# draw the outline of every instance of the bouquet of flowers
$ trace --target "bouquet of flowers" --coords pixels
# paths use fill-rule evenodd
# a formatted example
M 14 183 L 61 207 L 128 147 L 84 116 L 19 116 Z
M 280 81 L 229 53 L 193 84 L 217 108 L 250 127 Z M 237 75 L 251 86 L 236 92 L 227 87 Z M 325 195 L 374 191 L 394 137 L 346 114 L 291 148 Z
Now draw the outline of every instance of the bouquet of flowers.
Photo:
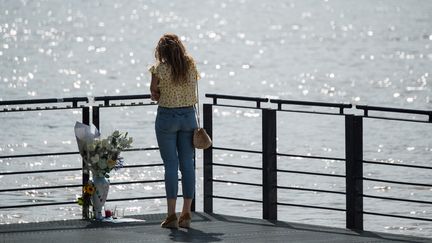
M 100 133 L 95 127 L 93 132 L 91 127 L 85 124 L 77 122 L 75 125 L 75 133 L 79 150 L 80 153 L 85 163 L 86 167 L 85 169 L 87 173 L 91 170 L 93 176 L 109 178 L 109 172 L 113 169 L 117 169 L 122 167 L 124 162 L 122 157 L 120 157 L 120 153 L 127 148 L 130 148 L 133 140 L 131 137 L 128 137 L 128 133 L 122 133 L 118 131 L 114 131 L 111 135 L 103 139 L 100 138 Z
M 117 169 L 123 167 L 123 159 L 120 155 L 121 151 L 131 147 L 132 139 L 130 136 L 128 139 L 128 133 L 122 133 L 118 131 L 114 131 L 111 135 L 104 139 L 100 138 L 100 133 L 94 126 L 92 127 L 82 123 L 76 122 L 74 129 L 80 154 L 82 156 L 84 163 L 84 173 L 92 172 L 93 180 L 89 180 L 87 184 L 83 186 L 83 194 L 89 196 L 91 200 L 91 204 L 93 208 L 93 213 L 96 220 L 103 220 L 102 211 L 106 201 L 109 189 L 109 172 L 113 169 Z M 78 204 L 84 205 L 84 200 L 81 196 L 78 200 Z

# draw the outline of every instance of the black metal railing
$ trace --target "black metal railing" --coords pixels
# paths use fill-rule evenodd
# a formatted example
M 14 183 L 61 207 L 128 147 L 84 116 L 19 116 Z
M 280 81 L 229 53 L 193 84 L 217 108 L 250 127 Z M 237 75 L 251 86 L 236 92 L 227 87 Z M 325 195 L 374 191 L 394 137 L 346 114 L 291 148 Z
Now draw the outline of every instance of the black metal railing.
M 73 109 L 75 110 L 80 109 L 82 113 L 82 122 L 89 125 L 88 116 L 89 109 L 83 105 L 78 106 L 78 102 L 87 102 L 87 97 L 74 97 L 72 98 L 64 98 L 58 99 L 54 98 L 50 99 L 16 100 L 0 101 L 0 107 L 1 105 L 0 113 L 17 112 L 26 112 L 39 111 Z M 0 172 L 0 176 L 8 176 L 24 174 L 47 173 L 54 173 L 72 171 L 82 171 L 82 167 L 77 168 L 58 169 L 44 170 L 22 171 L 4 171 Z M 12 155 L 0 156 L 0 159 L 30 158 L 52 156 L 61 156 L 79 154 L 78 152 L 53 152 L 51 153 L 18 154 Z M 46 189 L 55 189 L 77 187 L 82 187 L 81 183 L 74 185 L 46 186 L 1 189 L 0 192 L 5 192 L 26 191 Z M 28 207 L 47 206 L 71 204 L 75 204 L 75 201 L 64 201 L 62 202 L 36 203 L 13 205 L 0 205 L 0 209 L 4 209 Z M 29 106 L 34 105 L 36 106 Z
M 381 119 L 398 121 L 422 123 L 427 123 L 432 124 L 432 111 L 408 109 L 394 108 L 361 105 L 357 105 L 356 108 L 364 111 L 363 116 L 359 116 L 359 121 L 363 121 L 365 119 Z M 378 178 L 366 177 L 362 174 L 359 180 L 364 181 L 369 181 L 387 183 L 393 184 L 426 188 L 431 188 L 432 184 L 411 182 L 396 180 L 386 180 Z M 359 166 L 363 166 L 364 164 L 377 165 L 389 167 L 412 168 L 424 170 L 432 170 L 432 167 L 428 166 L 422 166 L 410 164 L 402 164 L 388 163 L 365 160 L 361 159 Z M 393 201 L 406 202 L 427 205 L 432 205 L 432 201 L 415 200 L 403 198 L 389 197 L 370 195 L 362 193 L 362 194 L 357 196 L 360 198 L 364 198 L 379 199 L 389 201 Z M 395 114 L 411 114 L 424 116 L 428 116 L 427 120 L 408 118 L 410 119 L 393 117 L 373 116 L 370 115 L 370 111 L 376 111 Z M 431 218 L 425 218 L 408 216 L 389 214 L 371 211 L 362 211 L 361 213 L 365 215 L 371 215 L 407 219 L 432 222 Z M 362 127 L 357 128 L 361 131 Z M 430 158 L 427 162 L 431 162 Z
M 355 108 L 351 104 L 285 100 L 212 94 L 205 95 L 212 100 L 212 104 L 203 104 L 203 126 L 213 139 L 213 106 L 252 109 L 262 111 L 262 149 L 256 150 L 218 146 L 218 141 L 211 147 L 205 150 L 203 154 L 204 166 L 204 212 L 213 213 L 213 199 L 237 200 L 262 204 L 263 218 L 270 220 L 278 220 L 278 206 L 301 207 L 346 212 L 346 228 L 363 230 L 363 214 L 371 215 L 402 218 L 424 221 L 432 221 L 432 219 L 407 216 L 386 214 L 378 212 L 367 211 L 363 209 L 363 199 L 367 198 L 423 204 L 428 205 L 432 204 L 428 201 L 386 197 L 364 194 L 363 189 L 364 181 L 381 182 L 423 187 L 432 187 L 432 184 L 407 182 L 395 180 L 386 180 L 364 176 L 363 169 L 364 164 L 404 167 L 431 171 L 432 167 L 406 164 L 393 164 L 363 160 L 363 119 L 388 119 L 409 122 L 432 123 L 432 111 L 366 106 L 355 106 L 359 110 L 363 110 L 363 115 L 346 114 L 346 110 Z M 345 158 L 282 153 L 277 151 L 277 114 L 281 112 L 288 112 L 307 113 L 315 115 L 332 115 L 344 118 L 345 126 Z M 0 101 L 0 113 L 9 112 L 21 112 L 49 110 L 76 109 L 81 110 L 83 123 L 90 124 L 90 118 L 98 129 L 101 123 L 100 110 L 115 107 L 155 105 L 149 101 L 150 95 L 130 95 L 128 96 L 105 96 L 95 97 L 91 101 L 86 97 L 79 97 L 56 99 L 19 100 L 9 101 Z M 294 190 L 326 193 L 336 195 L 345 195 L 346 201 L 345 208 L 327 207 L 316 205 L 290 203 L 278 201 L 278 190 Z M 277 175 L 294 174 L 341 178 L 345 178 L 345 192 L 278 185 Z M 278 157 L 296 157 L 317 160 L 345 161 L 345 174 L 338 174 L 282 169 L 278 169 Z M 24 174 L 45 173 L 54 173 L 70 171 L 82 171 L 82 184 L 1 189 L 0 193 L 29 190 L 52 189 L 58 189 L 72 187 L 81 187 L 89 181 L 88 174 L 84 173 L 83 167 L 78 168 L 52 169 L 29 171 L 1 171 L 0 176 L 11 176 Z M 213 170 L 214 166 L 237 168 L 258 171 L 262 171 L 262 183 L 256 183 L 215 179 Z M 262 188 L 262 200 L 247 198 L 233 197 L 213 194 L 213 183 L 231 183 Z M 262 166 L 251 166 L 217 163 L 213 161 L 213 150 L 229 151 L 262 155 Z M 78 151 L 64 152 L 25 154 L 1 155 L 0 159 L 35 158 L 35 157 L 77 155 Z M 428 116 L 428 120 L 393 118 L 378 116 L 371 116 L 370 113 L 375 111 L 402 114 L 408 113 L 423 116 Z M 76 200 L 62 202 L 35 203 L 16 205 L 0 205 L 0 209 L 71 204 L 75 204 Z M 160 183 L 162 179 L 147 180 L 116 182 L 111 185 L 121 185 L 141 183 Z M 106 201 L 142 200 L 161 198 L 166 196 L 158 196 L 110 199 Z M 158 167 L 161 163 L 151 164 L 126 165 L 127 168 Z M 83 218 L 88 218 L 89 197 L 84 199 Z M 124 152 L 157 150 L 159 148 L 136 148 L 130 149 Z M 303 107 L 316 107 L 330 109 L 330 111 L 312 111 Z M 286 108 L 289 106 L 301 107 L 298 109 Z M 235 105 L 234 102 L 243 102 L 243 105 Z M 125 101 L 119 104 L 113 101 Z M 130 102 L 137 99 L 139 102 Z M 269 107 L 263 108 L 264 104 Z
M 94 97 L 94 100 L 90 100 L 86 97 L 61 98 L 24 100 L 20 100 L 0 101 L 0 113 L 11 112 L 25 112 L 72 109 L 79 109 L 82 113 L 82 123 L 90 125 L 90 117 L 92 117 L 92 122 L 98 129 L 100 124 L 100 116 L 99 112 L 101 108 L 121 107 L 130 106 L 150 106 L 155 104 L 149 101 L 150 95 L 107 96 Z M 0 176 L 9 176 L 40 173 L 40 174 L 65 172 L 74 171 L 82 171 L 82 183 L 79 184 L 42 186 L 15 188 L 0 189 L 0 193 L 37 190 L 55 189 L 74 188 L 81 187 L 89 182 L 89 174 L 84 172 L 84 163 L 81 167 L 62 169 L 54 169 L 18 171 L 0 171 Z M 79 151 L 71 152 L 59 152 L 43 153 L 23 154 L 1 155 L 0 159 L 34 158 L 39 157 L 56 156 L 79 155 Z M 64 201 L 62 202 L 32 203 L 13 205 L 0 205 L 0 209 L 5 209 L 59 205 L 76 204 L 76 201 Z M 112 185 L 140 184 L 159 183 L 165 181 L 162 179 L 132 181 L 116 182 L 110 184 Z M 109 201 L 145 200 L 165 198 L 164 194 L 159 196 L 134 197 L 111 199 L 106 200 Z M 89 211 L 90 199 L 83 193 L 84 203 L 82 213 L 84 219 L 89 218 Z M 163 163 L 149 164 L 125 165 L 124 168 L 160 167 Z M 125 152 L 158 150 L 158 148 L 152 147 L 134 148 L 126 150 Z M 124 103 L 110 103 L 114 101 L 124 101 Z M 146 100 L 138 102 L 131 102 L 131 100 Z M 91 109 L 88 102 L 92 102 Z
M 401 166 L 419 169 L 431 170 L 432 167 L 402 164 L 387 164 L 363 160 L 363 119 L 390 119 L 411 122 L 432 123 L 431 117 L 432 111 L 365 106 L 354 107 L 364 111 L 364 115 L 346 114 L 345 109 L 353 109 L 352 104 L 314 102 L 272 99 L 211 94 L 205 96 L 212 99 L 212 104 L 203 104 L 203 126 L 213 138 L 213 107 L 218 106 L 254 109 L 259 109 L 262 113 L 262 147 L 260 151 L 219 146 L 218 141 L 211 147 L 204 151 L 204 212 L 213 213 L 213 199 L 223 199 L 262 203 L 262 219 L 278 220 L 278 206 L 289 206 L 346 212 L 346 227 L 350 229 L 363 230 L 363 214 L 427 221 L 432 221 L 432 219 L 363 211 L 363 198 L 371 198 L 425 204 L 432 204 L 428 201 L 385 197 L 363 194 L 363 181 L 370 181 L 382 182 L 425 187 L 432 187 L 432 184 L 404 182 L 393 180 L 383 180 L 363 176 L 363 164 L 375 164 L 395 166 Z M 289 112 L 308 113 L 318 115 L 330 115 L 343 116 L 345 120 L 345 157 L 343 158 L 280 153 L 277 152 L 277 112 Z M 337 208 L 314 205 L 279 202 L 277 195 L 279 190 L 291 190 L 308 191 L 344 195 L 346 199 L 346 208 Z M 287 173 L 341 178 L 345 178 L 345 192 L 307 188 L 280 186 L 277 181 L 278 175 Z M 296 157 L 312 159 L 345 161 L 345 174 L 343 175 L 314 172 L 278 169 L 278 157 Z M 262 154 L 262 167 L 257 167 L 217 163 L 213 162 L 213 150 L 232 151 L 236 152 Z M 254 183 L 215 179 L 213 166 L 220 166 L 262 171 L 262 184 Z M 213 183 L 231 183 L 262 188 L 262 200 L 218 195 L 213 194 Z M 377 116 L 369 116 L 367 111 L 375 111 L 405 113 L 430 116 L 427 120 L 392 118 Z M 337 112 L 327 111 L 312 111 L 308 109 L 286 109 L 288 105 L 292 106 L 313 107 L 321 107 L 339 110 Z M 245 101 L 256 102 L 256 105 L 245 105 L 221 104 L 220 100 L 239 101 Z M 278 105 L 276 107 L 262 108 L 261 102 L 267 102 Z

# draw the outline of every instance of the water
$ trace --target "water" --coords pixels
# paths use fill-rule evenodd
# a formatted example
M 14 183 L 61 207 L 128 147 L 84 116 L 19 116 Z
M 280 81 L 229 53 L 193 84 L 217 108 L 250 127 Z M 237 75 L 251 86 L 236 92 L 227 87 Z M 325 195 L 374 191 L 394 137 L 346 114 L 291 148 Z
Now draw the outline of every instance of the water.
M 381 1 L 266 1 L 248 0 L 207 1 L 82 1 L 30 1 L 0 0 L 0 100 L 149 93 L 149 75 L 146 68 L 154 61 L 153 52 L 158 39 L 164 32 L 176 32 L 196 59 L 201 74 L 200 93 L 216 93 L 301 100 L 350 103 L 431 110 L 432 22 L 432 3 L 428 1 L 385 0 Z M 81 117 L 80 111 L 49 111 L 0 114 L 2 134 L 0 149 L 2 155 L 44 152 L 77 151 L 72 127 Z M 429 125 L 365 120 L 365 159 L 432 166 L 431 130 Z M 278 117 L 278 152 L 344 157 L 343 118 L 284 113 Z M 215 112 L 215 144 L 222 146 L 260 150 L 261 145 L 260 134 L 261 114 L 253 110 L 218 108 Z M 156 145 L 153 129 L 155 107 L 119 108 L 102 111 L 101 126 L 103 135 L 114 129 L 127 130 L 135 139 L 135 147 L 148 147 Z M 0 223 L 39 221 L 80 217 L 80 207 L 71 205 L 0 211 Z M 432 223 L 366 216 L 365 229 L 428 236 L 432 236 Z M 74 200 L 80 189 L 70 188 L 62 191 L 48 190 L 2 193 L 3 205 Z M 53 168 L 79 167 L 81 162 L 77 156 L 0 160 L 1 170 L 31 170 Z M 283 220 L 344 227 L 343 213 L 287 207 L 281 207 L 279 217 Z M 80 183 L 80 172 L 52 175 L 0 176 L 0 188 Z M 402 196 L 412 199 L 430 201 L 432 189 L 367 182 L 365 186 L 365 194 L 385 196 Z M 378 200 L 365 199 L 365 210 L 431 218 L 430 206 L 405 203 L 383 203 Z M 384 168 L 370 165 L 365 167 L 365 176 L 432 184 L 428 171 Z M 288 203 L 299 203 L 344 208 L 345 202 L 342 196 L 292 191 L 279 193 L 279 199 Z M 291 175 L 278 178 L 281 185 L 344 191 L 344 180 Z M 294 158 L 280 158 L 282 168 L 343 174 L 343 163 L 336 161 L 316 161 Z M 163 195 L 163 184 L 155 183 L 146 185 L 112 186 L 110 198 Z M 261 210 L 257 204 L 215 200 L 215 212 L 261 217 Z M 165 212 L 164 199 L 110 204 L 124 209 L 125 214 Z M 162 177 L 162 169 L 126 169 L 112 175 L 113 181 L 154 179 Z M 240 153 L 217 151 L 214 156 L 217 162 L 259 165 L 260 156 Z M 258 183 L 260 175 L 250 171 L 217 168 L 214 177 Z M 260 190 L 244 186 L 216 184 L 215 193 L 231 195 L 241 193 L 244 198 L 260 199 Z M 161 162 L 156 152 L 124 154 L 128 164 Z M 202 165 L 198 163 L 198 211 L 202 206 Z

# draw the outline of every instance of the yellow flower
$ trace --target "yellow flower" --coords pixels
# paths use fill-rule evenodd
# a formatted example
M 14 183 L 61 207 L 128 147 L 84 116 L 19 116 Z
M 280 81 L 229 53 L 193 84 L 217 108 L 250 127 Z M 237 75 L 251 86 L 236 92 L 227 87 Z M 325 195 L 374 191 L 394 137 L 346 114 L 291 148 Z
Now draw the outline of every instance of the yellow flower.
M 94 186 L 90 184 L 86 184 L 83 188 L 83 192 L 90 195 L 93 195 L 95 191 L 95 187 Z
M 108 168 L 112 169 L 116 164 L 116 161 L 111 159 L 110 158 L 107 162 L 108 166 Z

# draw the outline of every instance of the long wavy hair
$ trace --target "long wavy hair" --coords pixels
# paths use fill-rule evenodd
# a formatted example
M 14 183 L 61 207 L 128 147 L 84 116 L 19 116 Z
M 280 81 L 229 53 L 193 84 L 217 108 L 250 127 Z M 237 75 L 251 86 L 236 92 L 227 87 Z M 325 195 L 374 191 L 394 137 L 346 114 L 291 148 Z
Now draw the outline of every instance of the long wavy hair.
M 160 62 L 169 64 L 171 68 L 172 75 L 174 83 L 180 84 L 188 81 L 187 77 L 190 63 L 191 59 L 187 53 L 183 44 L 176 34 L 164 34 L 160 39 L 155 50 L 155 56 L 156 60 Z

